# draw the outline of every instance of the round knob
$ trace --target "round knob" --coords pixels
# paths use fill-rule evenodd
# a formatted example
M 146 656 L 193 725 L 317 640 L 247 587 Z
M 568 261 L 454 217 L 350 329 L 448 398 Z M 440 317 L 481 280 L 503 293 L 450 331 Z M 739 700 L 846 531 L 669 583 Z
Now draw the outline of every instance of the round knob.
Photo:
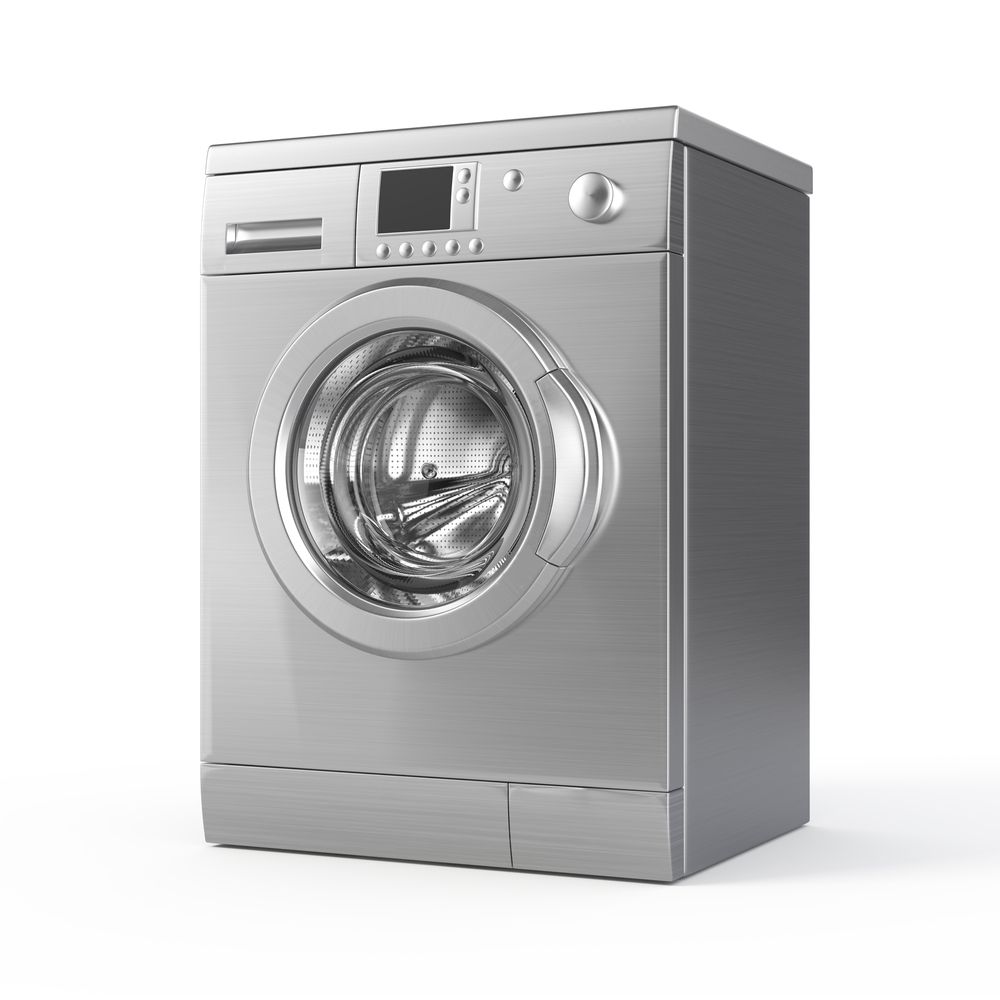
M 569 205 L 574 214 L 579 218 L 587 222 L 600 223 L 608 222 L 620 212 L 624 201 L 623 191 L 616 183 L 603 174 L 591 172 L 582 175 L 573 182 L 569 192 Z
M 510 169 L 504 174 L 502 182 L 505 189 L 512 192 L 518 190 L 522 187 L 524 180 L 524 175 L 519 169 Z

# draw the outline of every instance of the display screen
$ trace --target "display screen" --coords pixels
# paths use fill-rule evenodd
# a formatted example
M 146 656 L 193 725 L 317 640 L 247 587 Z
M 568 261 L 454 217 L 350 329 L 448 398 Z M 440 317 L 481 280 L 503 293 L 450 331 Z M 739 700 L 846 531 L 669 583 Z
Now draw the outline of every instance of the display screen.
M 449 165 L 411 169 L 387 170 L 381 172 L 378 212 L 378 234 L 399 234 L 449 230 L 451 222 L 451 210 L 453 167 Z

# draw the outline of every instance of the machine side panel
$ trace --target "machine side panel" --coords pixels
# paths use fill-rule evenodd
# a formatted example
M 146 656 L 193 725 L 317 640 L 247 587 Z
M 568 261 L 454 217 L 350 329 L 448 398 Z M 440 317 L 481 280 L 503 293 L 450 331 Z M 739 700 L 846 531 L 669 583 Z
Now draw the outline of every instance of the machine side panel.
M 808 820 L 808 198 L 803 194 L 698 151 L 688 149 L 686 169 L 687 443 L 687 624 L 685 796 L 685 873 L 693 872 L 796 827 Z

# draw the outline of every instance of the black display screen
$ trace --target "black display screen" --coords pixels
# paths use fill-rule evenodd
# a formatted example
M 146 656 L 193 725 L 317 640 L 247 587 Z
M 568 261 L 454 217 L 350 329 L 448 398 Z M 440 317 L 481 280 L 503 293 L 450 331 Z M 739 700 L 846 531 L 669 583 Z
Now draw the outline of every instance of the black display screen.
M 451 165 L 410 169 L 386 170 L 381 173 L 378 212 L 378 234 L 397 234 L 449 230 L 451 222 L 451 208 L 453 169 Z

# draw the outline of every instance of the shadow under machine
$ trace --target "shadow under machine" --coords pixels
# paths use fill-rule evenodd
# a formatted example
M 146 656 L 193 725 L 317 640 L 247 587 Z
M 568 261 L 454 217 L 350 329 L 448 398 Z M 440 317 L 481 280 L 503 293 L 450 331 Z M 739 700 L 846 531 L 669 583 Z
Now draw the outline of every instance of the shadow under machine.
M 208 154 L 203 237 L 203 803 L 206 839 L 215 843 L 671 881 L 805 823 L 808 812 L 808 166 L 675 107 L 626 112 L 218 146 Z

